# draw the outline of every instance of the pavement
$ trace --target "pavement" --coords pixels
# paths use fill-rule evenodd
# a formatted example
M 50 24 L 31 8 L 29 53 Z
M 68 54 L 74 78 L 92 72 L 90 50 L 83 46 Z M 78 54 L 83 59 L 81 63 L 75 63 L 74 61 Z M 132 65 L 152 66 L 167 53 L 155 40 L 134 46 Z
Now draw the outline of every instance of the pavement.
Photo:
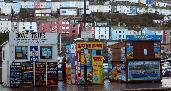
M 170 78 L 166 77 L 168 78 L 162 78 L 164 79 L 160 82 L 154 83 L 127 83 L 115 82 L 111 82 L 107 80 L 105 80 L 104 85 L 86 85 L 88 86 L 80 85 L 67 85 L 65 84 L 61 81 L 59 81 L 58 86 L 44 87 L 29 87 L 15 88 L 11 88 L 5 87 L 1 85 L 0 86 L 0 91 L 171 91 L 171 76 Z

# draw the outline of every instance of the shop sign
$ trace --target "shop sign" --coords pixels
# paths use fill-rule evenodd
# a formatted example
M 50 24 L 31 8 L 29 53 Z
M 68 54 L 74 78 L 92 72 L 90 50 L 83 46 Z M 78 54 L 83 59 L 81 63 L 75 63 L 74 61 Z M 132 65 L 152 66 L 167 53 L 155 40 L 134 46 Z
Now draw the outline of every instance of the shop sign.
M 84 48 L 91 49 L 103 49 L 103 42 L 77 42 L 76 45 L 77 47 L 77 51 L 81 49 L 86 49 Z
M 10 32 L 9 37 L 9 42 L 11 45 L 26 44 L 24 45 L 33 44 L 56 44 L 57 42 L 57 37 L 56 33 L 45 33 L 31 32 Z
M 161 41 L 162 40 L 162 36 L 160 35 L 127 35 L 126 38 L 127 41 L 139 41 L 148 40 L 157 41 Z
M 92 65 L 103 65 L 103 63 L 104 57 L 102 56 L 93 56 L 92 59 Z
M 135 80 L 159 80 L 160 78 L 160 61 L 128 61 L 128 81 Z

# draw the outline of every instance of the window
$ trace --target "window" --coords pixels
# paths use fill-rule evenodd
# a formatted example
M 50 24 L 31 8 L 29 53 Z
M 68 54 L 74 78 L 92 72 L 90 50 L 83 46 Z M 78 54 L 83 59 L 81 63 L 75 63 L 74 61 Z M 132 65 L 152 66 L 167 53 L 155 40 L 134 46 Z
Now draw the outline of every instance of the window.
M 52 59 L 52 46 L 41 46 L 40 49 L 40 58 L 43 59 Z
M 17 29 L 17 27 L 14 27 L 14 29 Z
M 32 26 L 30 26 L 30 29 L 32 29 Z
M 28 52 L 28 47 L 24 46 L 16 46 L 15 49 L 15 59 L 27 59 L 28 58 L 28 54 L 27 56 Z
M 147 55 L 147 49 L 144 49 L 144 55 Z
M 119 35 L 119 38 L 121 38 L 121 35 Z
M 72 30 L 72 33 L 75 33 L 75 30 Z
M 73 25 L 73 28 L 75 28 L 75 25 Z
M 25 27 L 22 28 L 25 29 Z
M 97 55 L 102 55 L 102 51 L 100 50 L 96 50 L 96 55 L 99 56 Z
M 66 11 L 62 11 L 62 13 L 66 13 Z
M 121 31 L 118 32 L 121 33 Z

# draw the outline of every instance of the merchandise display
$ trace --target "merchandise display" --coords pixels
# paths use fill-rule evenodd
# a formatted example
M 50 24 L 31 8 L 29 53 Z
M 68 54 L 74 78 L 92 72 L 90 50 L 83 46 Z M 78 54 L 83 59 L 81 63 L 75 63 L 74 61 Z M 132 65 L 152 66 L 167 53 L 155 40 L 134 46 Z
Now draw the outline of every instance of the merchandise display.
M 22 79 L 23 83 L 22 81 L 22 86 L 33 86 L 34 85 L 33 72 L 33 62 L 22 62 Z
M 22 67 L 20 62 L 13 62 L 11 66 L 10 67 L 10 87 L 20 87 L 22 83 L 22 73 L 21 73 L 22 71 Z
M 47 62 L 47 85 L 57 85 L 58 83 L 58 66 L 57 62 Z
M 44 62 L 36 62 L 35 65 L 35 86 L 46 86 L 46 63 Z

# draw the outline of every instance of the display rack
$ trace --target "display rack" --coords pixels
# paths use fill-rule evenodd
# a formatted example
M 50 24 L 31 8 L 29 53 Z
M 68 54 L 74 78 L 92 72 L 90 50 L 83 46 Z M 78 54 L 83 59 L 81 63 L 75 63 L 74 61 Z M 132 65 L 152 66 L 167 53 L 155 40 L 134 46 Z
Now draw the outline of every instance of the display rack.
M 33 73 L 33 62 L 22 62 L 22 77 L 23 83 L 22 81 L 22 86 L 33 86 L 34 85 L 33 82 L 34 84 Z
M 20 87 L 22 82 L 22 75 L 21 70 L 22 66 L 21 68 L 21 63 L 19 62 L 13 62 L 11 66 L 10 67 L 10 87 Z
M 44 62 L 35 62 L 35 86 L 46 86 L 46 63 Z
M 58 63 L 56 62 L 47 62 L 47 83 L 48 87 L 50 85 L 57 85 L 58 83 Z

